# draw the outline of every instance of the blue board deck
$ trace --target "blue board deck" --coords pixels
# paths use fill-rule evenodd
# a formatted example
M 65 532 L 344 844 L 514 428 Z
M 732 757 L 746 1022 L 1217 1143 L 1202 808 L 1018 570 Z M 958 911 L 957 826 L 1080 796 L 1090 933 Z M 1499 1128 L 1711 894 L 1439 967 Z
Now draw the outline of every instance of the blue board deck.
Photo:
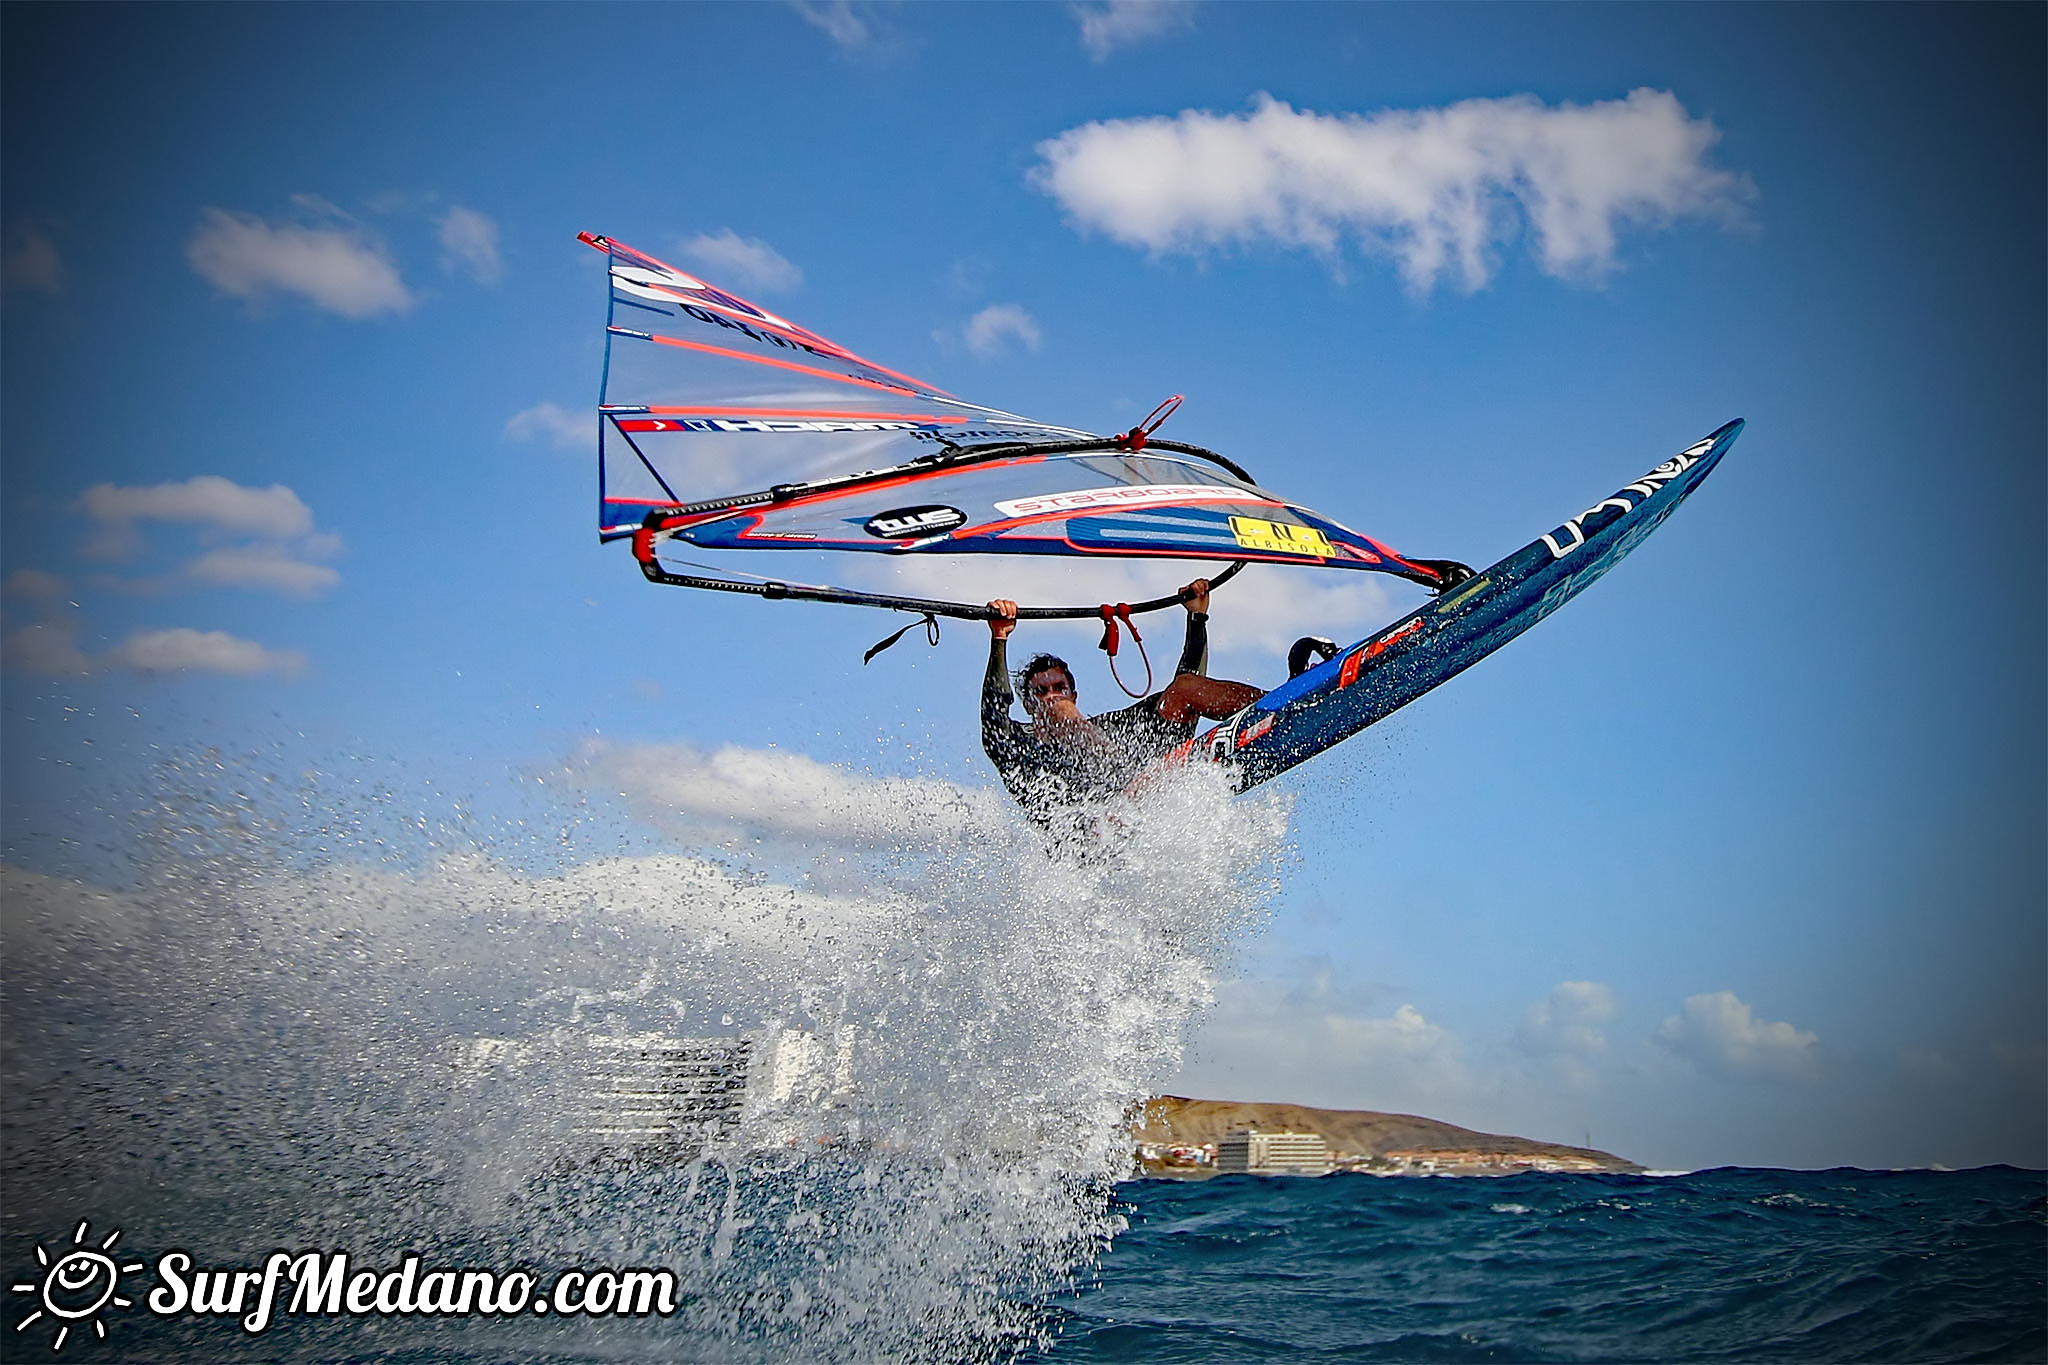
M 1377 722 L 1465 669 L 1524 632 L 1594 582 L 1652 532 L 1703 480 L 1738 437 L 1745 423 L 1737 418 L 1620 490 L 1407 616 L 1281 686 L 1192 742 L 1190 760 L 1203 757 L 1227 766 L 1239 791 L 1270 779 Z

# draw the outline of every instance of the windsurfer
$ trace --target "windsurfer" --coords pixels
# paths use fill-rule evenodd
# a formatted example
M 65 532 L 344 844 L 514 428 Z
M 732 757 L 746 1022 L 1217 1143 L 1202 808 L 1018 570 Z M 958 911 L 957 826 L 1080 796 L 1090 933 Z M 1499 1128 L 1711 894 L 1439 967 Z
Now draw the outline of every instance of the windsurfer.
M 1250 685 L 1206 676 L 1209 580 L 1197 579 L 1182 590 L 1187 616 L 1185 644 L 1173 680 L 1166 688 L 1129 706 L 1090 718 L 1079 710 L 1074 676 L 1066 662 L 1050 654 L 1035 655 L 1017 675 L 1029 724 L 1011 719 L 1013 694 L 1005 643 L 1017 624 L 1015 602 L 1001 598 L 990 602 L 991 649 L 982 692 L 982 744 L 1011 794 L 1041 821 L 1054 809 L 1122 791 L 1150 765 L 1193 734 L 1200 718 L 1221 719 L 1235 714 L 1264 694 Z

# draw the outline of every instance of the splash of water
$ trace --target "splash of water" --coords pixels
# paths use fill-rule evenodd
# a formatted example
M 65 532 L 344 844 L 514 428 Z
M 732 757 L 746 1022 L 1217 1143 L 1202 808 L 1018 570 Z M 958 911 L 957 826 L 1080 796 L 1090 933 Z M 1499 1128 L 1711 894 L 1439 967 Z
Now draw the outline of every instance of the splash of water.
M 1085 1270 L 1120 1227 L 1107 1191 L 1129 1169 L 1128 1110 L 1178 1068 L 1184 1036 L 1235 947 L 1263 921 L 1286 823 L 1280 800 L 1232 800 L 1208 774 L 1158 785 L 1086 848 L 1053 849 L 988 793 L 957 792 L 946 818 L 933 817 L 933 784 L 846 783 L 884 837 L 780 838 L 739 853 L 694 847 L 599 853 L 571 846 L 537 866 L 532 840 L 414 821 L 388 789 L 353 803 L 265 797 L 230 766 L 161 796 L 152 853 L 134 884 L 118 890 L 3 868 L 9 1236 L 99 1210 L 128 1224 L 132 1240 L 250 1265 L 273 1247 L 345 1248 L 384 1265 L 412 1250 L 471 1265 L 663 1265 L 679 1273 L 684 1311 L 664 1323 L 436 1325 L 432 1353 L 532 1359 L 620 1353 L 715 1359 L 992 1359 L 1044 1339 L 1043 1298 Z M 759 1107 L 718 1142 L 670 1162 L 592 1163 L 575 1125 L 578 1045 L 596 1037 L 781 1031 L 852 1041 L 834 1081 Z M 424 1348 L 397 1322 L 334 1325 L 261 1340 L 266 1356 Z M 478 1039 L 529 1060 L 480 1074 Z M 229 1345 L 213 1333 L 191 1349 L 214 1355 Z

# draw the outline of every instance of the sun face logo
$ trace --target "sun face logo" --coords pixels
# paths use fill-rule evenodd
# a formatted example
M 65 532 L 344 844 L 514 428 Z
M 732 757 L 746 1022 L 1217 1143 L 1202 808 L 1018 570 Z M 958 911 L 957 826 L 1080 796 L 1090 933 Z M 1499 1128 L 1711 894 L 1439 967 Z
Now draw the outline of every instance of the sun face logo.
M 117 1295 L 121 1275 L 145 1269 L 140 1262 L 120 1266 L 109 1253 L 121 1235 L 118 1229 L 106 1236 L 95 1248 L 87 1245 L 88 1222 L 81 1221 L 74 1234 L 72 1248 L 55 1258 L 39 1243 L 35 1254 L 45 1270 L 39 1282 L 12 1284 L 12 1292 L 37 1295 L 40 1304 L 14 1327 L 17 1333 L 48 1317 L 57 1321 L 52 1351 L 62 1351 L 73 1326 L 89 1320 L 98 1338 L 105 1339 L 108 1327 L 98 1314 L 106 1307 L 128 1308 L 133 1302 Z

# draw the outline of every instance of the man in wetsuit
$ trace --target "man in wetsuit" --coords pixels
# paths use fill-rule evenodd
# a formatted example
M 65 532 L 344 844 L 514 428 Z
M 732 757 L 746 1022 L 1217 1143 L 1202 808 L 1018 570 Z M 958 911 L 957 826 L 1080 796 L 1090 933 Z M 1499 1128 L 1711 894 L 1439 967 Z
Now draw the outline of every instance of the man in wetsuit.
M 1165 689 L 1129 706 L 1088 719 L 1079 711 L 1073 674 L 1065 662 L 1049 654 L 1036 655 L 1019 674 L 1028 724 L 1011 720 L 1013 696 L 1005 643 L 1016 625 L 1016 603 L 1002 598 L 991 602 L 991 649 L 982 692 L 982 744 L 1010 792 L 1040 823 L 1049 823 L 1053 810 L 1122 791 L 1153 762 L 1193 735 L 1199 719 L 1231 717 L 1264 694 L 1259 688 L 1206 676 L 1209 580 L 1197 579 L 1183 590 L 1187 617 L 1186 642 L 1173 680 Z

